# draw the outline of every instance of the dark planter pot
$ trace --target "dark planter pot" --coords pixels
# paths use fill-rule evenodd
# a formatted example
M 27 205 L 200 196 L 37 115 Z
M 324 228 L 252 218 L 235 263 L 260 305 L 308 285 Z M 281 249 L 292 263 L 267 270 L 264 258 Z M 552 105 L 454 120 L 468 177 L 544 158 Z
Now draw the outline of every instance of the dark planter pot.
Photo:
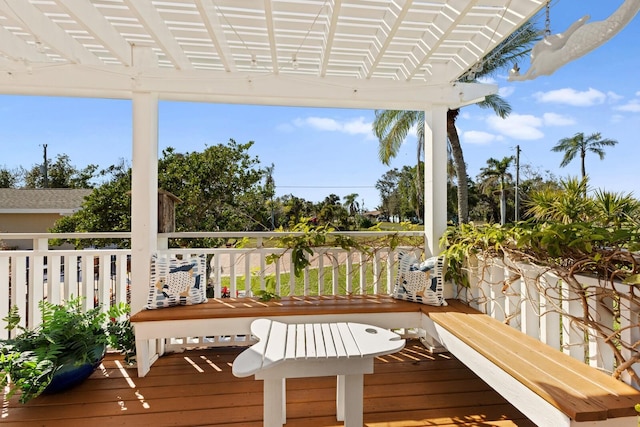
M 106 346 L 102 345 L 95 348 L 93 353 L 94 357 L 92 362 L 78 365 L 71 361 L 62 365 L 55 373 L 51 382 L 43 392 L 43 394 L 52 394 L 61 392 L 69 389 L 81 383 L 91 375 L 95 369 L 99 366 L 103 359 L 106 351 Z

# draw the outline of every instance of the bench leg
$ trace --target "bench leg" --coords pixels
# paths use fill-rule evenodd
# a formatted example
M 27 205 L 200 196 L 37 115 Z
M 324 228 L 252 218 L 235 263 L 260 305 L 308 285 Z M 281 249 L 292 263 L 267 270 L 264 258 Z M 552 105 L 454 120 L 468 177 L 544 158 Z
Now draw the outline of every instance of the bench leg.
M 344 421 L 344 427 L 363 427 L 363 374 L 357 374 L 355 375 L 338 375 L 337 380 L 337 390 L 336 409 L 337 421 Z
M 143 377 L 149 372 L 150 368 L 149 344 L 149 340 L 135 340 L 136 348 L 136 360 L 139 378 Z
M 285 422 L 286 424 L 286 380 L 283 378 L 278 378 L 274 379 L 265 379 L 263 389 L 263 423 L 264 427 L 282 427 Z

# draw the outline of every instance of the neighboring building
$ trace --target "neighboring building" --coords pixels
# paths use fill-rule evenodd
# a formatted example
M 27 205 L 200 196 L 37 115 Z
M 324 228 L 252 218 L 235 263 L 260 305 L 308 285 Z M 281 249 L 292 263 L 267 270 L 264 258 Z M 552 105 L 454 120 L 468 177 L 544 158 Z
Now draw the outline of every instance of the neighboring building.
M 71 215 L 80 208 L 84 200 L 92 191 L 91 189 L 22 189 L 0 188 L 0 232 L 7 233 L 38 233 L 47 232 L 61 216 Z M 12 248 L 25 249 L 32 249 L 32 240 L 5 240 L 4 244 Z

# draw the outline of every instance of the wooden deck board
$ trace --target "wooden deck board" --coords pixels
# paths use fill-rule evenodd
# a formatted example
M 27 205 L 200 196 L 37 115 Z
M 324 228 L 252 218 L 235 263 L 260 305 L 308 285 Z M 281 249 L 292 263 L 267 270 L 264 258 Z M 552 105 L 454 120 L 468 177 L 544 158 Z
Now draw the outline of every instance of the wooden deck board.
M 91 378 L 79 386 L 64 393 L 39 397 L 26 405 L 19 404 L 16 397 L 4 401 L 0 413 L 0 426 L 114 426 L 121 427 L 145 425 L 164 426 L 202 426 L 253 427 L 262 426 L 262 382 L 249 378 L 235 378 L 231 372 L 231 364 L 242 348 L 203 349 L 161 357 L 148 375 L 137 379 L 136 369 L 119 369 L 120 357 L 108 354 L 101 370 L 96 371 Z M 418 342 L 410 341 L 402 352 L 376 359 L 374 375 L 365 375 L 364 425 L 373 427 L 432 426 L 529 426 L 534 425 L 463 365 L 448 354 L 430 355 Z M 291 379 L 287 381 L 287 427 L 326 427 L 344 425 L 335 420 L 335 379 L 329 377 Z

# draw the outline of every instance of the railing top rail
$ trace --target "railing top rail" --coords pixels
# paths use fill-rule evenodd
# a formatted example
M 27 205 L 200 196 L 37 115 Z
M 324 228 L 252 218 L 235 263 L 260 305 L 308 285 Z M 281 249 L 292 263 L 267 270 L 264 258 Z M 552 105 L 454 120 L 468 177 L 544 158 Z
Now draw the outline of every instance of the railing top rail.
M 159 236 L 170 238 L 201 238 L 206 237 L 210 238 L 235 237 L 279 237 L 285 235 L 289 236 L 292 235 L 297 236 L 304 235 L 304 232 L 283 231 L 279 232 L 238 232 L 224 231 L 222 232 L 176 232 L 159 234 Z M 327 234 L 330 234 L 372 237 L 397 234 L 405 236 L 424 236 L 424 231 L 335 231 Z
M 116 239 L 125 238 L 131 238 L 131 232 L 92 232 L 88 233 L 82 232 L 60 233 L 35 233 L 0 233 L 0 239 L 9 240 L 40 239 L 40 238 L 55 239 L 76 239 L 99 238 L 111 239 L 116 238 Z
M 95 238 L 114 239 L 131 238 L 131 232 L 82 232 L 60 233 L 32 233 L 0 233 L 0 239 L 9 240 L 38 239 L 86 239 Z M 304 232 L 275 231 L 261 232 L 233 231 L 220 231 L 216 232 L 185 232 L 159 233 L 158 237 L 171 238 L 214 238 L 237 237 L 279 237 L 285 235 L 304 235 Z M 335 231 L 327 234 L 366 237 L 373 237 L 396 234 L 404 236 L 424 236 L 424 231 Z
M 131 249 L 113 249 L 109 248 L 105 249 L 55 249 L 47 248 L 49 249 L 37 250 L 32 250 L 28 249 L 24 250 L 5 250 L 7 251 L 0 250 L 0 256 L 28 256 L 37 255 L 44 256 L 48 255 L 65 256 L 101 256 L 106 255 L 131 254 Z

